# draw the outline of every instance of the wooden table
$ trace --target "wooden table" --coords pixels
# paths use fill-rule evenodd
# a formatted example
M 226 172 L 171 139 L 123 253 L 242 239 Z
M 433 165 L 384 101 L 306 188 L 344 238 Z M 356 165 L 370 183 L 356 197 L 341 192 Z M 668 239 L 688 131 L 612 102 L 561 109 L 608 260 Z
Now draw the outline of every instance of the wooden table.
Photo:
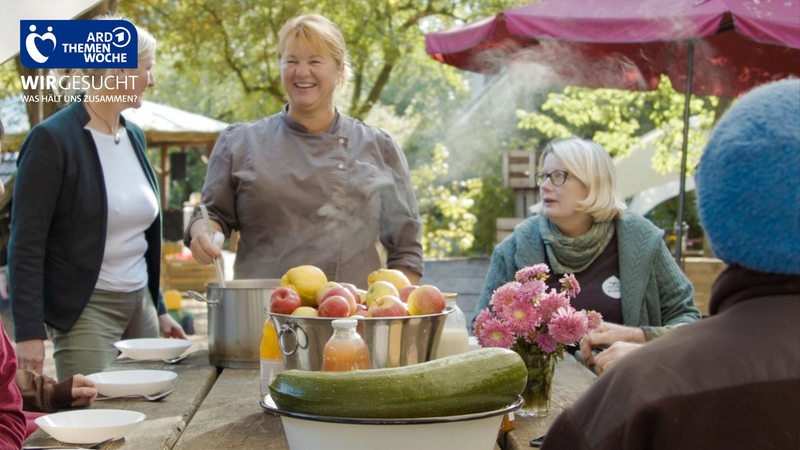
M 260 405 L 259 371 L 247 369 L 218 369 L 209 365 L 207 351 L 202 350 L 176 366 L 150 362 L 116 364 L 108 370 L 158 368 L 178 372 L 175 392 L 159 403 L 133 399 L 98 401 L 92 408 L 126 409 L 139 411 L 147 415 L 146 421 L 120 440 L 103 447 L 109 449 L 216 449 L 223 448 L 279 450 L 289 450 L 280 418 L 264 412 Z M 498 436 L 498 446 L 504 450 L 530 449 L 529 443 L 532 438 L 543 435 L 561 411 L 575 401 L 591 384 L 596 376 L 568 355 L 564 360 L 557 363 L 554 379 L 550 414 L 543 418 L 516 417 L 516 429 Z M 26 441 L 26 445 L 60 445 L 40 429 Z
M 225 448 L 248 449 L 289 450 L 279 415 L 266 414 L 259 404 L 260 396 L 259 371 L 246 369 L 224 369 L 198 411 L 177 442 L 176 448 L 199 449 Z
M 177 364 L 169 365 L 161 362 L 149 361 L 118 362 L 106 370 L 159 369 L 174 371 L 178 376 L 173 386 L 176 390 L 160 402 L 150 402 L 140 399 L 120 399 L 96 401 L 92 408 L 97 409 L 121 409 L 138 411 L 146 415 L 146 420 L 126 435 L 124 440 L 118 440 L 104 446 L 103 449 L 171 449 L 186 426 L 191 420 L 216 380 L 218 369 L 209 364 L 208 350 L 200 350 L 193 353 L 185 360 Z M 24 442 L 26 446 L 51 445 L 62 445 L 66 447 L 73 447 L 53 439 L 40 428 Z
M 570 355 L 566 355 L 564 359 L 557 362 L 551 394 L 551 402 L 548 416 L 537 418 L 515 416 L 515 428 L 503 436 L 499 436 L 500 446 L 505 450 L 514 450 L 531 449 L 530 442 L 534 438 L 543 436 L 561 412 L 573 403 L 582 393 L 586 391 L 596 378 L 596 375 L 581 364 Z

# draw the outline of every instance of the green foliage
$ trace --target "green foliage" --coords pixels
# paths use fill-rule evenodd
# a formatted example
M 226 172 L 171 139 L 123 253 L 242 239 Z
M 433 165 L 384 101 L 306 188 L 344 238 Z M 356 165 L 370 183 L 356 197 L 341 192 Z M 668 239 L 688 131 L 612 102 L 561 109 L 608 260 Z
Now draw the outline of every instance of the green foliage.
M 411 171 L 412 181 L 416 187 L 419 209 L 423 222 L 422 241 L 425 258 L 443 258 L 447 256 L 466 254 L 474 244 L 473 230 L 477 220 L 476 216 L 470 212 L 475 198 L 482 188 L 482 180 L 475 178 L 459 181 L 448 181 L 446 177 L 448 170 L 447 158 L 449 154 L 444 146 L 438 145 L 434 149 L 432 161 Z
M 664 135 L 656 141 L 657 155 L 652 166 L 662 173 L 679 167 L 682 142 L 684 95 L 673 90 L 667 78 L 663 77 L 656 91 L 631 91 L 612 89 L 592 89 L 576 87 L 565 87 L 563 91 L 551 93 L 539 110 L 527 111 L 518 109 L 519 129 L 533 132 L 533 149 L 554 138 L 575 135 L 594 140 L 602 145 L 613 155 L 626 155 L 632 147 L 640 143 L 641 136 L 655 129 L 665 130 Z M 713 125 L 719 100 L 715 97 L 692 97 L 690 104 L 690 124 L 688 146 L 688 167 L 692 168 L 696 165 L 710 129 Z
M 662 173 L 678 169 L 680 165 L 683 135 L 684 94 L 674 91 L 666 77 L 662 77 L 658 90 L 646 92 L 568 87 L 559 92 L 551 93 L 539 110 L 530 111 L 518 110 L 519 128 L 533 134 L 528 142 L 531 148 L 539 148 L 550 139 L 575 135 L 591 139 L 601 144 L 614 156 L 627 154 L 630 149 L 641 142 L 641 137 L 651 130 L 659 129 L 665 131 L 653 144 L 657 147 L 656 156 L 652 163 L 654 169 Z M 729 105 L 715 97 L 693 97 L 690 103 L 690 125 L 688 135 L 687 174 L 693 173 L 710 131 L 721 111 Z M 677 199 L 673 199 L 658 208 L 650 214 L 650 218 L 658 225 L 669 232 L 673 230 L 677 215 Z M 699 230 L 699 221 L 693 203 L 687 200 L 684 204 L 684 219 L 690 226 L 691 230 Z
M 499 165 L 490 165 L 489 168 L 493 169 L 496 173 L 483 178 L 483 188 L 476 197 L 475 205 L 472 210 L 477 217 L 474 234 L 476 238 L 470 255 L 486 255 L 491 253 L 497 240 L 497 234 L 496 219 L 500 217 L 513 217 L 515 213 L 515 201 L 513 192 L 502 184 L 502 176 Z

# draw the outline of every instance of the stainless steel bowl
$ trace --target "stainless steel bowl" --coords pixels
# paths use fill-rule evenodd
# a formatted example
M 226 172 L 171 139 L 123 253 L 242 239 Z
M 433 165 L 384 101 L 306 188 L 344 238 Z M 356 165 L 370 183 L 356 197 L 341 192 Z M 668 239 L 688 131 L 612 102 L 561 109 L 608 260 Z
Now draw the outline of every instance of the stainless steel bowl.
M 429 361 L 438 345 L 447 315 L 451 312 L 453 308 L 449 307 L 444 312 L 435 314 L 388 318 L 372 318 L 356 317 L 358 321 L 357 331 L 365 341 L 368 347 L 373 368 L 399 367 Z M 285 368 L 320 371 L 322 363 L 324 346 L 333 334 L 332 322 L 335 318 L 306 317 L 269 313 L 277 331 Z

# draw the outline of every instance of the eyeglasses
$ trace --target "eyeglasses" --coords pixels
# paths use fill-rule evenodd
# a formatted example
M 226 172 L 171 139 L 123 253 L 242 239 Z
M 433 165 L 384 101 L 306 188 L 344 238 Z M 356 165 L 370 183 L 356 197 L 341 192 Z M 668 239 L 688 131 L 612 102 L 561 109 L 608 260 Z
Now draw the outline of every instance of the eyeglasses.
M 561 186 L 565 183 L 569 173 L 563 170 L 556 170 L 548 173 L 543 172 L 537 173 L 538 184 L 541 185 L 549 178 L 554 186 Z

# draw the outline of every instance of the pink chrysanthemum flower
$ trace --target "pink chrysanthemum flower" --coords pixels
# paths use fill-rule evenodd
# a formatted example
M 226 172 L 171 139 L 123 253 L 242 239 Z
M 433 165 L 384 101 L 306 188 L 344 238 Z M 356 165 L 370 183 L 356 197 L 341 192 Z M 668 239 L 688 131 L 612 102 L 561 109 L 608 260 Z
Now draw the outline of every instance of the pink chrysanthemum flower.
M 516 340 L 509 326 L 496 318 L 492 318 L 485 321 L 481 327 L 480 334 L 477 335 L 477 339 L 482 347 L 498 347 L 510 349 Z
M 539 298 L 546 290 L 547 286 L 543 281 L 537 280 L 522 282 L 518 287 L 517 291 L 514 296 L 514 300 L 524 300 L 533 303 L 535 299 Z
M 603 321 L 602 316 L 599 312 L 593 310 L 586 312 L 588 320 L 588 324 L 589 330 L 593 330 L 598 328 Z
M 546 333 L 541 333 L 536 336 L 535 341 L 541 351 L 547 353 L 551 353 L 555 351 L 557 346 L 557 342 L 550 335 Z
M 488 320 L 492 318 L 492 315 L 489 308 L 484 308 L 477 314 L 474 321 L 473 330 L 473 335 L 476 336 L 480 335 L 484 323 Z
M 508 324 L 511 328 L 513 333 L 518 336 L 523 336 L 535 330 L 535 328 L 541 324 L 541 317 L 535 307 L 533 302 L 526 298 L 516 297 L 512 303 L 498 306 L 496 310 L 496 314 L 498 318 Z
M 565 274 L 559 281 L 563 288 L 563 292 L 565 292 L 569 297 L 574 298 L 579 294 L 581 289 L 579 284 L 574 274 Z
M 519 282 L 524 283 L 528 281 L 537 280 L 546 280 L 549 276 L 549 268 L 545 263 L 542 263 L 531 266 L 527 266 L 519 270 L 515 273 L 515 280 Z
M 515 295 L 518 290 L 520 286 L 520 282 L 512 281 L 501 286 L 496 289 L 493 293 L 491 297 L 490 304 L 496 308 L 501 305 L 508 304 L 512 303 Z
M 551 289 L 541 297 L 538 307 L 543 319 L 545 322 L 549 321 L 551 317 L 559 308 L 570 306 L 569 299 L 564 293 L 560 293 Z
M 556 342 L 564 344 L 571 344 L 579 341 L 588 331 L 588 319 L 585 314 L 576 310 L 570 306 L 559 308 L 553 316 L 549 323 L 548 328 L 549 333 Z
M 483 347 L 494 347 L 511 348 L 519 352 L 529 352 L 530 346 L 535 345 L 542 353 L 557 353 L 559 357 L 563 355 L 564 345 L 578 342 L 589 330 L 597 328 L 602 322 L 602 317 L 598 312 L 582 310 L 577 312 L 570 304 L 570 299 L 575 297 L 581 290 L 576 278 L 571 274 L 567 274 L 560 278 L 561 290 L 549 289 L 545 282 L 550 275 L 547 264 L 538 264 L 518 270 L 515 275 L 515 279 L 497 288 L 492 294 L 490 301 L 491 308 L 482 309 L 475 318 L 473 333 Z

